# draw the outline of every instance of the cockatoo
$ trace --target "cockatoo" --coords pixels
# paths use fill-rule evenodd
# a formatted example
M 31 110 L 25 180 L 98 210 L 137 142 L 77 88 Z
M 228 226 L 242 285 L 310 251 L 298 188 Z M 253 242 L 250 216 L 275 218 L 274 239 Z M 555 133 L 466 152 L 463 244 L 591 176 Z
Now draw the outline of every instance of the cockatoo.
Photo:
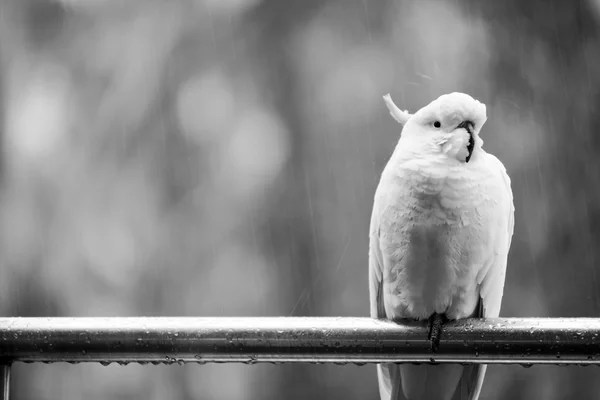
M 437 352 L 443 321 L 472 317 L 498 317 L 501 305 L 508 254 L 514 227 L 514 208 L 510 180 L 502 163 L 494 156 L 484 151 L 479 133 L 487 118 L 485 105 L 464 93 L 451 93 L 440 97 L 412 115 L 399 109 L 388 94 L 384 98 L 390 113 L 403 127 L 399 141 L 383 172 L 375 195 L 370 228 L 369 274 L 370 294 L 370 313 L 373 318 L 429 320 L 432 352 Z M 379 364 L 377 370 L 381 400 L 423 400 L 478 399 L 486 369 L 485 365 Z

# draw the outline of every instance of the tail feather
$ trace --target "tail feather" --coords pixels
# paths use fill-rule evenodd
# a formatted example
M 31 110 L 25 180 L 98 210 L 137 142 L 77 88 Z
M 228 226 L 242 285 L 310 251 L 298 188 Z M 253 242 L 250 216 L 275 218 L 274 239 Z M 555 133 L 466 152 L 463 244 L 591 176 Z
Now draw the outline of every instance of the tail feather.
M 407 400 L 403 393 L 401 388 L 400 369 L 399 365 L 393 364 L 378 364 L 377 369 L 380 396 L 381 400 Z

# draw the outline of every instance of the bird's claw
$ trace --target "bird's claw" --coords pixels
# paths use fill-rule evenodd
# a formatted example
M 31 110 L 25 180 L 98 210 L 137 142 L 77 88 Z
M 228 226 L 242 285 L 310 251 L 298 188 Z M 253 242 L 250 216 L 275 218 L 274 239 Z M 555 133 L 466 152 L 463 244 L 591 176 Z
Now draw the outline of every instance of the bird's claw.
M 429 334 L 428 338 L 430 342 L 432 352 L 435 353 L 438 351 L 440 339 L 441 338 L 442 328 L 444 322 L 444 318 L 441 314 L 435 313 L 429 318 Z

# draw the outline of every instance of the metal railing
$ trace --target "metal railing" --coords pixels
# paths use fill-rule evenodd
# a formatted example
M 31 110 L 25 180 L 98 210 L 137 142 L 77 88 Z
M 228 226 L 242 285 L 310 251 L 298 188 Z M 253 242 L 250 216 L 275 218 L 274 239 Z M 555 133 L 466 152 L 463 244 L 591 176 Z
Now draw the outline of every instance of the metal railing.
M 443 326 L 438 350 L 433 353 L 428 338 L 429 331 L 425 322 L 402 321 L 398 323 L 367 318 L 333 317 L 296 318 L 292 317 L 258 318 L 172 318 L 164 317 L 152 318 L 137 317 L 133 318 L 0 318 L 0 380 L 2 399 L 8 399 L 11 362 L 71 362 L 128 363 L 132 362 L 171 363 L 241 362 L 251 364 L 262 362 L 289 363 L 400 363 L 407 362 L 430 363 L 570 364 L 600 364 L 600 319 L 584 318 L 547 319 L 539 318 L 516 318 L 470 319 L 449 322 Z

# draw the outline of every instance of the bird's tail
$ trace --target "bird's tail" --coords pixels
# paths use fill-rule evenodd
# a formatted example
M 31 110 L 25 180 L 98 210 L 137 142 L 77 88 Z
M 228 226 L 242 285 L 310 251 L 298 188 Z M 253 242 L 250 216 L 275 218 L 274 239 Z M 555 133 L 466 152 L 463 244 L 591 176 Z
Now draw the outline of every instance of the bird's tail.
M 380 396 L 381 400 L 406 400 L 402 392 L 401 386 L 400 369 L 398 365 L 392 364 L 378 364 L 377 369 Z

